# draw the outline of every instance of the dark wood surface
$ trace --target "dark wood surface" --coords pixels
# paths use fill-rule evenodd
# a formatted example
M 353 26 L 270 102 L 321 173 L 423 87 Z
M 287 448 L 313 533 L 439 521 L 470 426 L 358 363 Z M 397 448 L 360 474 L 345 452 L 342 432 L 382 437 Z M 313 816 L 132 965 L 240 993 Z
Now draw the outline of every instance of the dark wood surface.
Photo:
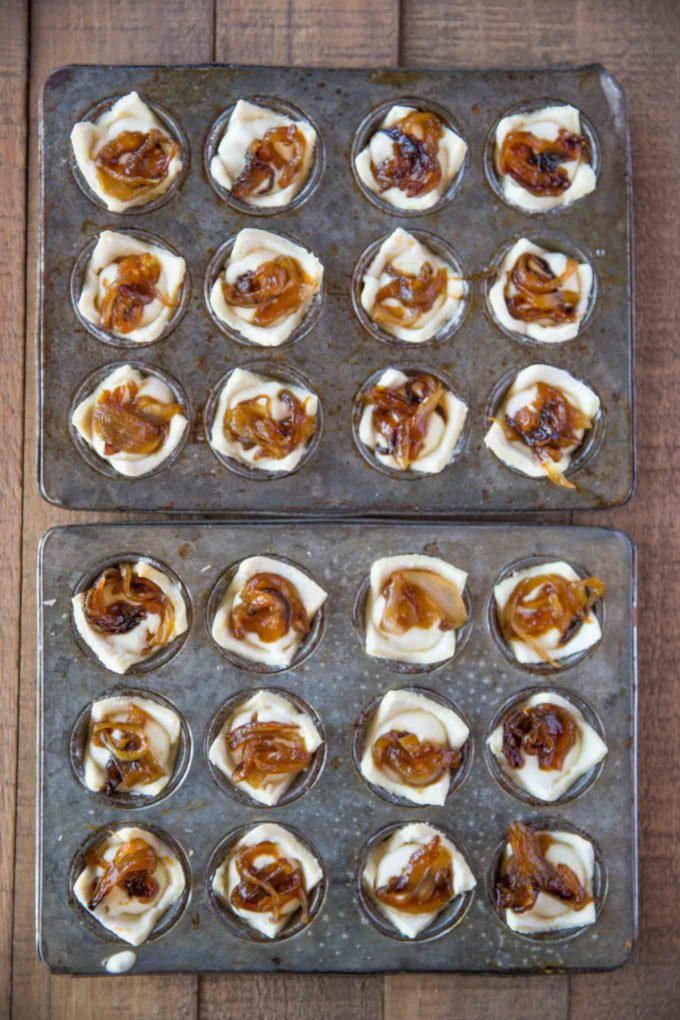
M 679 456 L 675 433 L 680 374 L 680 290 L 674 270 L 680 227 L 680 4 L 672 0 L 335 0 L 31 0 L 1 0 L 0 9 L 0 228 L 3 256 L 0 314 L 0 486 L 2 579 L 0 758 L 0 1018 L 106 1020 L 209 1018 L 213 1020 L 397 1020 L 402 1017 L 430 1020 L 629 1020 L 675 1020 L 680 1014 L 680 797 L 680 711 L 675 668 L 680 659 L 680 574 Z M 211 61 L 345 65 L 518 66 L 603 62 L 626 87 L 633 140 L 636 232 L 638 492 L 629 505 L 613 513 L 577 517 L 580 523 L 609 524 L 629 531 L 640 550 L 640 838 L 641 928 L 633 962 L 615 974 L 497 978 L 455 976 L 345 977 L 141 977 L 80 979 L 50 976 L 35 956 L 33 911 L 35 736 L 35 570 L 38 536 L 51 524 L 95 519 L 94 515 L 62 512 L 41 502 L 35 483 L 35 272 L 37 252 L 37 108 L 40 85 L 52 67 L 69 62 L 169 63 Z

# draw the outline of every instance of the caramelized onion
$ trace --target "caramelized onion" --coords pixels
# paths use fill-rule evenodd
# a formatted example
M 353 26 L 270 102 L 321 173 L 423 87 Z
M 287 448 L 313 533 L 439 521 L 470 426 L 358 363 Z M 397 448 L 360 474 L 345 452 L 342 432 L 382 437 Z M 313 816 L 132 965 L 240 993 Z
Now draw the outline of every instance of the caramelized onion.
M 428 194 L 441 183 L 442 171 L 438 156 L 439 143 L 444 131 L 444 125 L 439 117 L 428 111 L 412 110 L 391 127 L 379 129 L 393 141 L 393 153 L 377 166 L 371 165 L 372 172 L 381 193 L 395 186 L 410 198 Z
M 144 902 L 150 902 L 158 892 L 158 882 L 152 877 L 159 863 L 158 857 L 153 847 L 141 838 L 137 837 L 123 844 L 118 850 L 112 861 L 107 861 L 100 853 L 98 848 L 86 856 L 87 865 L 104 868 L 104 873 L 94 881 L 88 907 L 93 911 L 116 886 L 124 888 L 130 897 L 136 898 Z
M 110 635 L 128 633 L 149 615 L 159 615 L 160 623 L 155 633 L 148 638 L 144 654 L 148 654 L 152 649 L 164 646 L 171 639 L 174 626 L 174 607 L 171 600 L 154 581 L 138 575 L 131 563 L 122 563 L 105 569 L 86 594 L 83 609 L 88 624 L 97 632 Z
M 554 273 L 545 259 L 533 252 L 524 252 L 518 259 L 508 275 L 504 291 L 504 296 L 509 313 L 513 318 L 526 322 L 535 322 L 550 326 L 576 320 L 579 297 L 579 291 L 562 289 L 564 283 L 577 272 L 579 264 L 576 259 L 568 258 L 564 271 L 558 275 Z M 516 292 L 510 293 L 513 284 Z
M 256 633 L 260 640 L 267 643 L 273 642 L 285 636 L 291 628 L 302 638 L 309 632 L 310 624 L 306 609 L 294 584 L 279 574 L 264 572 L 253 575 L 239 592 L 240 601 L 232 607 L 230 619 L 231 628 L 235 638 L 242 639 L 247 632 Z
M 266 458 L 282 460 L 299 447 L 307 444 L 316 431 L 317 423 L 316 414 L 307 414 L 305 405 L 289 389 L 281 389 L 278 394 L 278 399 L 288 406 L 288 412 L 283 418 L 277 419 L 272 415 L 272 397 L 263 394 L 237 404 L 232 408 L 228 408 L 224 416 L 224 432 L 229 439 L 240 444 L 244 450 L 258 449 L 254 460 Z
M 573 715 L 563 707 L 547 702 L 532 706 L 518 707 L 508 712 L 503 721 L 503 753 L 510 768 L 518 769 L 522 767 L 525 754 L 537 757 L 540 770 L 562 770 L 566 757 L 575 744 L 578 730 Z
M 145 728 L 149 716 L 139 706 L 132 704 L 129 708 L 127 720 L 103 720 L 95 723 L 92 732 L 92 741 L 95 746 L 105 748 L 111 753 L 111 757 L 107 763 L 105 792 L 110 795 L 117 789 L 129 790 L 137 786 L 151 784 L 167 774 L 159 764 L 150 748 Z
M 439 412 L 444 418 L 443 399 L 446 392 L 442 383 L 429 374 L 419 374 L 409 379 L 400 386 L 395 388 L 375 386 L 363 396 L 364 403 L 372 407 L 372 426 L 380 440 L 375 450 L 381 455 L 392 455 L 402 469 L 408 469 L 418 458 L 426 441 L 431 415 Z
M 148 395 L 140 394 L 138 384 L 131 379 L 113 389 L 102 391 L 95 403 L 92 416 L 92 429 L 104 442 L 104 454 L 109 456 L 122 452 L 145 456 L 155 452 L 163 445 L 168 433 L 170 420 L 177 414 L 184 413 L 180 403 L 164 403 Z
M 276 185 L 279 190 L 287 188 L 296 178 L 302 169 L 307 143 L 304 135 L 294 123 L 269 129 L 262 139 L 253 141 L 247 151 L 244 167 L 233 185 L 232 193 L 237 199 L 246 200 L 252 195 L 262 195 L 271 192 Z
M 234 859 L 240 882 L 231 892 L 231 903 L 238 909 L 259 913 L 271 913 L 275 921 L 280 920 L 285 907 L 291 903 L 299 903 L 305 921 L 309 919 L 308 899 L 302 869 L 298 861 L 285 858 L 276 842 L 264 841 L 254 845 L 243 847 L 236 852 Z M 256 865 L 258 858 L 263 856 L 274 858 L 268 864 Z
M 562 127 L 555 140 L 540 138 L 528 131 L 518 130 L 511 131 L 506 135 L 497 158 L 499 173 L 508 175 L 522 187 L 536 196 L 554 196 L 562 194 L 572 184 L 569 175 L 561 164 L 577 160 L 589 162 L 589 148 L 585 136 L 571 133 Z
M 512 856 L 502 864 L 495 886 L 495 899 L 498 909 L 509 909 L 520 914 L 532 909 L 540 892 L 544 892 L 559 899 L 573 910 L 579 911 L 593 900 L 587 892 L 572 869 L 562 863 L 554 865 L 546 859 L 545 854 L 552 841 L 548 833 L 538 833 L 523 823 L 515 821 L 510 824 L 508 834 Z
M 306 746 L 303 734 L 296 724 L 272 721 L 257 721 L 257 713 L 252 721 L 226 733 L 227 750 L 237 766 L 232 776 L 234 783 L 245 782 L 255 788 L 261 787 L 268 776 L 273 775 L 295 774 L 309 767 L 313 758 Z
M 394 570 L 386 580 L 381 591 L 385 604 L 380 623 L 381 629 L 388 633 L 400 635 L 416 627 L 428 630 L 437 623 L 442 631 L 458 629 L 467 621 L 467 612 L 461 593 L 457 585 L 441 575 L 429 570 L 418 568 Z
M 141 327 L 145 306 L 157 300 L 167 307 L 173 307 L 173 303 L 158 289 L 157 285 L 161 272 L 161 262 L 155 255 L 146 252 L 124 256 L 116 260 L 117 274 L 111 282 L 104 285 L 104 294 L 97 304 L 102 327 L 107 330 L 114 330 L 125 335 Z
M 499 616 L 499 623 L 505 641 L 519 640 L 526 644 L 544 661 L 556 667 L 560 666 L 541 645 L 537 638 L 555 628 L 559 633 L 558 647 L 568 642 L 586 619 L 593 605 L 605 594 L 605 584 L 595 576 L 573 581 L 556 574 L 541 574 L 524 578 L 517 583 Z
M 428 843 L 414 851 L 402 872 L 397 876 L 393 876 L 382 886 L 376 889 L 374 895 L 379 901 L 404 913 L 417 914 L 433 913 L 440 910 L 454 898 L 452 860 L 450 851 L 443 845 L 440 836 L 434 836 Z
M 394 279 L 379 289 L 370 313 L 375 323 L 413 328 L 421 317 L 432 309 L 436 302 L 445 300 L 447 290 L 447 272 L 445 267 L 435 269 L 430 261 L 424 261 L 417 275 L 398 271 L 391 265 L 386 266 L 386 272 Z
M 422 742 L 413 734 L 406 731 L 390 730 L 375 741 L 372 750 L 372 755 L 375 766 L 394 782 L 416 787 L 428 786 L 440 779 L 444 774 L 457 770 L 462 763 L 463 757 L 461 749 L 451 750 L 431 741 Z
M 157 128 L 147 132 L 137 131 L 123 131 L 100 148 L 94 158 L 98 179 L 103 190 L 121 200 L 128 200 L 161 184 L 168 176 L 170 163 L 179 150 L 178 144 Z
M 238 276 L 231 285 L 224 278 L 221 285 L 225 302 L 230 306 L 256 308 L 252 322 L 263 327 L 274 325 L 297 311 L 314 289 L 314 284 L 295 257 L 283 255 L 263 262 L 254 270 L 249 270 Z

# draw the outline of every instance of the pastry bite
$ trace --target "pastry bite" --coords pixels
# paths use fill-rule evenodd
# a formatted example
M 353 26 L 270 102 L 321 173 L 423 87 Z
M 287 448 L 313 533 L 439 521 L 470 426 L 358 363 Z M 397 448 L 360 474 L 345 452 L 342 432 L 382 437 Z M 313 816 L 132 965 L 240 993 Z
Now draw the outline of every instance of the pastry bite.
M 407 211 L 421 211 L 431 208 L 444 196 L 461 169 L 467 152 L 467 143 L 445 123 L 444 119 L 432 110 L 416 108 L 408 105 L 396 105 L 391 107 L 363 149 L 356 155 L 354 165 L 358 178 L 368 190 L 393 207 Z
M 407 373 L 397 368 L 391 367 L 384 371 L 375 384 L 363 389 L 359 397 L 361 409 L 357 431 L 359 442 L 379 464 L 394 471 L 406 473 L 436 474 L 442 471 L 452 460 L 463 431 L 468 411 L 467 405 L 449 389 L 440 377 L 423 371 L 411 370 Z
M 327 597 L 327 593 L 308 575 L 296 566 L 282 560 L 265 556 L 253 556 L 241 561 L 229 585 L 215 614 L 211 630 L 213 638 L 220 647 L 242 659 L 276 668 L 285 668 L 291 665 L 310 637 L 315 619 Z
M 209 304 L 218 321 L 250 342 L 266 347 L 279 346 L 291 337 L 307 315 L 314 300 L 321 290 L 324 270 L 318 258 L 302 246 L 282 235 L 261 229 L 245 228 L 238 233 L 226 261 L 210 289 Z
M 309 714 L 299 708 L 287 697 L 269 690 L 259 690 L 240 704 L 224 723 L 209 749 L 209 761 L 225 775 L 236 788 L 243 791 L 260 803 L 269 806 L 276 805 L 300 776 L 311 769 L 315 755 L 322 743 L 322 737 Z
M 605 584 L 597 576 L 583 577 L 569 564 L 563 561 L 542 562 L 514 572 L 494 585 L 494 599 L 498 629 L 509 650 L 518 662 L 525 664 L 542 664 L 559 669 L 559 660 L 584 652 L 598 642 L 602 635 L 601 625 L 593 610 L 596 603 L 604 597 Z
M 574 456 L 581 447 L 587 432 L 592 429 L 600 410 L 600 399 L 592 389 L 564 370 L 541 364 L 534 364 L 520 371 L 503 396 L 491 420 L 491 425 L 484 438 L 485 445 L 507 466 L 531 478 L 547 478 L 551 483 L 573 490 L 575 486 L 565 475 Z
M 230 374 L 218 397 L 209 435 L 211 447 L 219 454 L 261 471 L 287 473 L 295 470 L 307 453 L 319 429 L 319 402 L 317 396 L 304 386 L 236 367 Z
M 146 475 L 160 467 L 178 448 L 185 436 L 188 425 L 186 410 L 166 383 L 155 373 L 143 373 L 129 364 L 122 364 L 111 371 L 75 408 L 72 414 L 72 425 L 82 440 L 120 475 L 131 478 Z
M 322 868 L 314 853 L 301 841 L 293 831 L 280 825 L 266 823 L 255 826 L 233 845 L 215 872 L 212 887 L 219 901 L 259 934 L 271 939 L 277 938 L 291 922 L 306 924 L 311 920 L 313 893 L 323 878 Z
M 467 573 L 440 558 L 417 554 L 383 557 L 372 564 L 365 604 L 365 647 L 367 654 L 395 662 L 416 665 L 441 664 L 455 654 L 457 632 L 467 622 L 468 614 L 463 595 L 467 578 Z
M 500 120 L 495 130 L 494 163 L 503 196 L 510 203 L 528 212 L 539 212 L 567 206 L 593 191 L 597 184 L 590 141 L 582 131 L 580 112 L 574 107 L 566 104 L 548 106 L 507 116 Z
M 380 700 L 365 729 L 360 764 L 361 775 L 371 784 L 391 794 L 421 805 L 442 805 L 465 760 L 465 747 L 470 735 L 469 728 L 458 714 L 441 702 L 415 691 L 405 689 L 390 691 Z
M 187 630 L 187 608 L 180 587 L 164 573 L 143 559 L 132 562 L 121 562 L 103 570 L 88 589 L 79 593 L 72 598 L 73 618 L 78 635 L 106 668 L 119 674 L 157 654 Z
M 110 211 L 120 213 L 149 203 L 164 195 L 183 169 L 183 157 L 179 141 L 170 134 L 167 128 L 134 90 L 119 99 L 94 120 L 87 120 L 75 124 L 71 133 L 71 143 L 77 166 L 90 189 Z
M 85 865 L 75 883 L 73 892 L 80 904 L 106 929 L 129 944 L 136 946 L 146 941 L 156 926 L 183 895 L 186 885 L 184 869 L 174 850 L 148 829 L 140 827 L 125 827 L 112 832 L 85 855 Z
M 417 939 L 453 901 L 471 891 L 477 884 L 465 858 L 445 833 L 426 823 L 414 822 L 400 827 L 370 851 L 361 876 L 362 888 L 377 909 L 403 937 Z
M 557 250 L 548 250 L 523 237 L 510 248 L 498 269 L 495 281 L 488 291 L 489 304 L 498 323 L 506 329 L 531 339 L 547 343 L 557 343 L 569 340 L 578 335 L 589 308 L 593 284 L 593 273 L 591 265 Z
M 173 774 L 180 742 L 181 726 L 180 719 L 175 711 L 150 699 L 137 696 L 119 695 L 98 700 L 92 703 L 83 763 L 84 783 L 90 790 L 108 795 L 132 794 L 152 798 L 161 793 L 167 786 Z
M 360 282 L 360 302 L 369 320 L 381 330 L 402 341 L 413 343 L 422 343 L 432 338 L 441 331 L 449 332 L 461 319 L 467 290 L 467 285 L 459 269 L 438 256 L 416 237 L 402 228 L 398 228 L 386 238 L 366 269 Z
M 595 923 L 597 914 L 593 893 L 595 870 L 595 852 L 591 841 L 571 831 L 543 830 L 514 820 L 510 825 L 494 883 L 494 900 L 507 925 L 515 932 L 528 935 L 565 932 Z
M 238 200 L 255 208 L 273 208 L 287 206 L 307 183 L 316 157 L 317 133 L 306 119 L 281 114 L 265 106 L 240 99 L 234 107 L 215 154 L 210 161 L 210 174 L 214 181 Z
M 128 233 L 105 230 L 99 234 L 86 267 L 83 284 L 77 303 L 78 314 L 88 324 L 130 344 L 154 342 L 166 331 L 178 308 L 186 273 L 185 260 L 158 243 L 153 243 Z
M 553 691 L 540 691 L 507 709 L 500 722 L 487 738 L 487 746 L 502 771 L 514 785 L 527 792 L 531 797 L 544 802 L 555 802 L 568 794 L 576 782 L 592 770 L 607 754 L 606 744 L 572 701 Z

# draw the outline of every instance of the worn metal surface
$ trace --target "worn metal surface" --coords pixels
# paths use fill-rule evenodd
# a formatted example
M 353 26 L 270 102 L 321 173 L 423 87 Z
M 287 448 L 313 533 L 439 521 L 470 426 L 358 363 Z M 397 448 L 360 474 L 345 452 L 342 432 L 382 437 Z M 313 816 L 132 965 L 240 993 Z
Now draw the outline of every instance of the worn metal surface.
M 40 480 L 45 497 L 64 506 L 97 509 L 216 511 L 223 515 L 420 515 L 437 516 L 600 507 L 625 502 L 634 484 L 631 373 L 632 326 L 629 144 L 623 92 L 602 67 L 532 71 L 374 71 L 208 66 L 179 68 L 69 67 L 52 73 L 44 90 L 41 122 L 43 163 Z M 79 323 L 69 299 L 69 276 L 81 250 L 104 226 L 146 228 L 175 246 L 188 261 L 192 289 L 186 315 L 167 339 L 129 352 L 132 357 L 169 372 L 186 389 L 193 417 L 189 442 L 168 469 L 153 477 L 133 481 L 102 475 L 83 459 L 68 431 L 68 414 L 74 394 L 87 375 L 120 357 L 121 350 L 97 340 Z M 487 314 L 483 279 L 473 279 L 470 309 L 460 329 L 448 340 L 408 348 L 379 342 L 361 325 L 352 308 L 350 278 L 365 248 L 400 225 L 437 234 L 453 245 L 469 271 L 479 273 L 510 238 L 526 233 L 537 238 L 556 232 L 591 255 L 599 284 L 595 310 L 581 337 L 561 345 L 528 345 L 504 335 Z M 204 277 L 213 253 L 240 228 L 253 225 L 297 235 L 325 264 L 326 294 L 318 323 L 300 342 L 271 351 L 231 340 L 214 325 L 203 298 Z M 191 166 L 175 196 L 151 212 L 115 216 L 87 199 L 77 185 L 69 164 L 70 127 L 99 100 L 135 89 L 173 114 L 189 138 Z M 603 401 L 605 416 L 602 447 L 575 476 L 578 488 L 572 492 L 508 471 L 483 445 L 489 395 L 500 378 L 538 360 L 568 369 L 592 385 Z M 311 116 L 324 136 L 325 168 L 318 188 L 294 210 L 266 216 L 248 215 L 225 203 L 210 185 L 204 166 L 204 146 L 214 121 L 237 97 L 281 96 Z M 299 472 L 285 478 L 255 480 L 233 473 L 216 459 L 203 437 L 202 411 L 216 382 L 229 368 L 265 358 L 279 372 L 289 365 L 307 374 L 319 394 L 325 413 L 324 434 L 318 450 Z M 381 211 L 360 192 L 350 168 L 350 149 L 359 122 L 374 106 L 406 96 L 436 102 L 450 110 L 471 145 L 467 171 L 452 201 L 426 216 L 406 217 Z M 351 428 L 353 398 L 368 376 L 394 362 L 445 371 L 468 403 L 470 426 L 463 452 L 448 469 L 417 482 L 387 477 L 368 464 L 354 445 Z M 561 213 L 531 217 L 503 204 L 486 179 L 483 159 L 489 130 L 510 106 L 548 96 L 574 103 L 584 112 L 599 138 L 600 178 L 595 193 Z
M 100 827 L 130 819 L 162 828 L 186 850 L 192 874 L 191 901 L 176 925 L 163 938 L 139 948 L 135 971 L 531 971 L 613 967 L 626 961 L 636 934 L 635 733 L 636 692 L 634 551 L 625 534 L 601 529 L 499 525 L 271 525 L 252 524 L 149 524 L 73 526 L 49 532 L 42 546 L 40 681 L 41 746 L 38 869 L 38 935 L 40 954 L 52 969 L 65 972 L 103 973 L 103 961 L 117 945 L 88 927 L 69 899 L 69 872 L 77 849 Z M 530 941 L 512 934 L 498 919 L 488 899 L 487 874 L 500 839 L 512 818 L 534 819 L 548 816 L 584 828 L 600 846 L 610 886 L 598 923 L 567 942 Z M 453 662 L 421 677 L 406 676 L 365 655 L 351 618 L 356 592 L 376 557 L 407 552 L 425 552 L 443 557 L 468 571 L 472 625 L 467 643 Z M 601 776 L 583 796 L 561 807 L 531 807 L 497 785 L 484 761 L 483 740 L 499 705 L 519 689 L 555 682 L 585 699 L 603 722 L 609 751 Z M 355 892 L 355 871 L 362 847 L 382 826 L 424 818 L 452 832 L 468 852 L 478 885 L 466 916 L 455 929 L 432 943 L 408 944 L 380 934 L 362 915 Z M 206 899 L 205 876 L 213 850 L 232 830 L 265 819 L 295 826 L 319 850 L 330 885 L 322 912 L 304 932 L 283 942 L 257 944 L 238 938 L 217 920 Z M 116 685 L 156 692 L 174 703 L 190 730 L 193 752 L 184 781 L 166 799 L 137 810 L 105 804 L 82 787 L 69 761 L 70 734 L 84 706 Z M 373 793 L 358 774 L 352 756 L 353 729 L 369 702 L 388 689 L 416 684 L 451 700 L 470 718 L 474 748 L 469 774 L 440 809 L 395 805 Z M 273 676 L 239 670 L 219 654 L 209 635 L 204 614 L 210 592 L 226 568 L 247 555 L 265 553 L 287 556 L 307 568 L 328 592 L 324 636 L 303 665 Z M 229 697 L 261 686 L 278 687 L 304 698 L 319 713 L 327 740 L 326 762 L 316 783 L 303 795 L 280 808 L 268 809 L 228 796 L 213 779 L 206 763 L 205 736 L 212 718 Z M 179 653 L 157 669 L 119 679 L 83 653 L 72 628 L 69 599 L 81 580 L 109 558 L 137 552 L 154 557 L 181 576 L 193 605 L 191 630 Z M 605 579 L 604 640 L 584 662 L 544 679 L 507 662 L 489 629 L 487 602 L 494 579 L 511 561 L 533 554 L 566 559 Z

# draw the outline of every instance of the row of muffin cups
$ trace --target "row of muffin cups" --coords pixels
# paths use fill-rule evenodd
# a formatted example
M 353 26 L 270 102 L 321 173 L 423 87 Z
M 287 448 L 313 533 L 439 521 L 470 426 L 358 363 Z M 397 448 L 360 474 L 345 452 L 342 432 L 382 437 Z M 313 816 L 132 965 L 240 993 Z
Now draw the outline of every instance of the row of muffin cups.
M 431 215 L 440 211 L 458 195 L 471 163 L 470 147 L 464 130 L 450 112 L 438 103 L 413 97 L 400 97 L 380 104 L 363 117 L 353 135 L 350 160 L 354 182 L 364 197 L 375 207 L 386 214 L 412 217 Z M 395 105 L 431 111 L 466 144 L 466 151 L 463 162 L 447 188 L 435 204 L 421 209 L 397 208 L 368 187 L 356 169 L 357 157 L 380 127 L 386 115 Z M 247 215 L 272 215 L 297 209 L 315 193 L 322 179 L 327 164 L 322 134 L 313 119 L 291 103 L 274 97 L 253 96 L 246 100 L 296 121 L 308 122 L 316 132 L 314 160 L 306 181 L 291 201 L 285 205 L 269 207 L 255 206 L 239 199 L 214 179 L 210 167 L 236 103 L 226 108 L 209 129 L 203 149 L 203 161 L 206 177 L 215 192 L 237 212 Z M 575 203 L 543 210 L 531 210 L 509 201 L 504 193 L 495 160 L 496 130 L 501 120 L 511 115 L 539 110 L 546 107 L 568 105 L 555 100 L 539 99 L 515 104 L 497 117 L 484 142 L 482 159 L 487 183 L 496 197 L 515 210 L 527 215 L 552 215 L 571 207 Z M 172 138 L 179 142 L 182 158 L 182 169 L 163 193 L 147 203 L 122 210 L 117 215 L 127 216 L 152 211 L 164 205 L 177 195 L 190 170 L 190 145 L 186 134 L 177 118 L 165 108 L 144 98 L 146 104 Z M 600 171 L 602 146 L 592 123 L 580 112 L 581 128 L 587 140 L 597 181 Z M 74 155 L 70 149 L 70 166 L 79 189 L 93 203 L 105 208 L 105 203 L 88 185 Z M 112 107 L 119 97 L 115 96 L 98 102 L 83 115 L 83 121 L 94 121 Z

